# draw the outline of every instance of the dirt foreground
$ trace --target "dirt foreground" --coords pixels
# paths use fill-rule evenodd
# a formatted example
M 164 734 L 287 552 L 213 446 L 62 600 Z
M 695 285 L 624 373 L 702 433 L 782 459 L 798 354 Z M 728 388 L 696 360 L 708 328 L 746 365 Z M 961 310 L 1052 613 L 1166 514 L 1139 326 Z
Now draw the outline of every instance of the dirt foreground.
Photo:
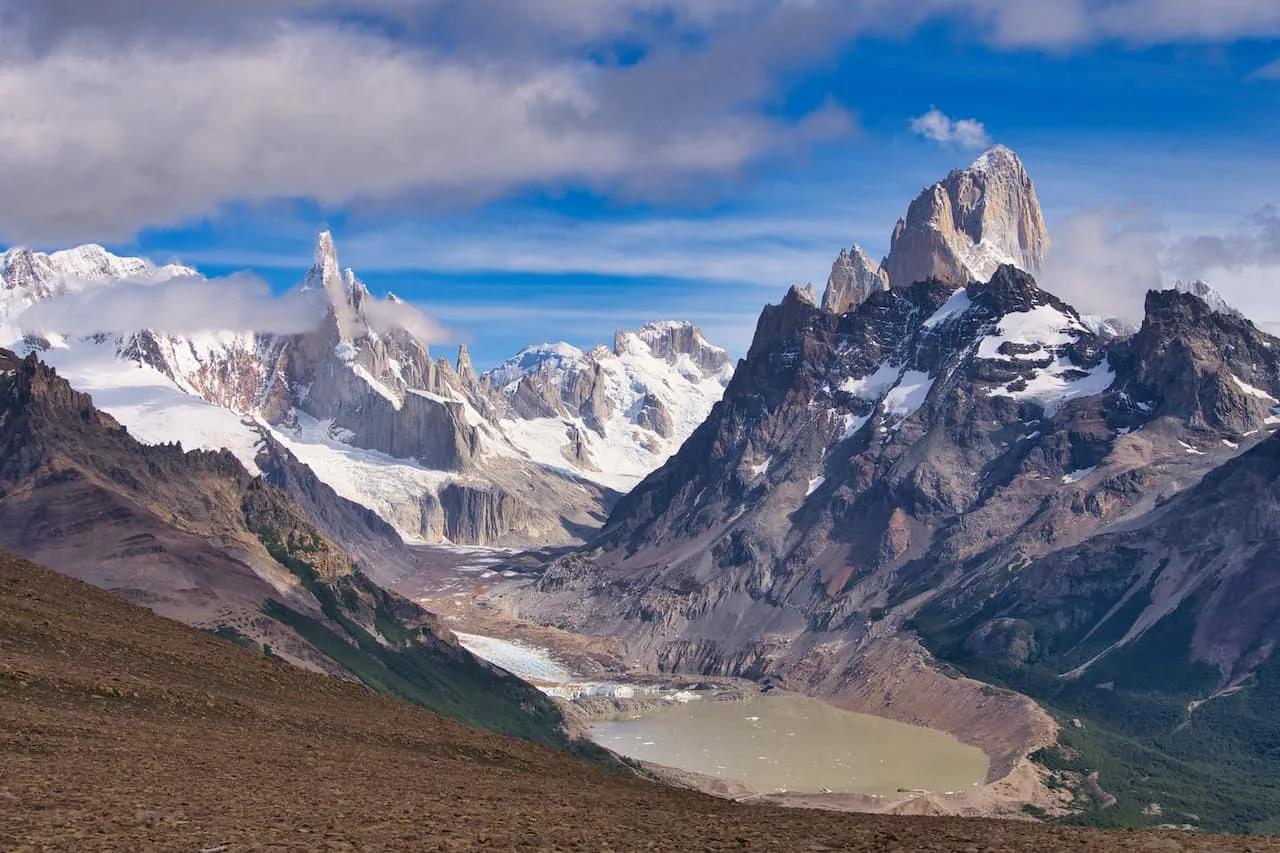
M 1002 821 L 850 814 L 746 805 L 608 772 L 556 751 L 471 729 L 344 682 L 279 664 L 145 611 L 88 586 L 0 553 L 0 850 L 242 851 L 269 850 L 613 850 L 1093 851 L 1122 850 L 1280 851 L 1280 840 L 1089 831 Z

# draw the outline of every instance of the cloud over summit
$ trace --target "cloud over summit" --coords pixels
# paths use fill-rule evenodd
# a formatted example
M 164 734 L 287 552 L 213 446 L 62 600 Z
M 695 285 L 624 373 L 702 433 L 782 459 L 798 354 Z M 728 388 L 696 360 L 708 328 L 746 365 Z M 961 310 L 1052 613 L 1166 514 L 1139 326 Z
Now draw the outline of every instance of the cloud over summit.
M 912 131 L 928 139 L 943 144 L 954 143 L 969 149 L 984 149 L 992 143 L 983 123 L 973 119 L 952 119 L 935 107 L 924 114 L 911 120 L 910 125 Z

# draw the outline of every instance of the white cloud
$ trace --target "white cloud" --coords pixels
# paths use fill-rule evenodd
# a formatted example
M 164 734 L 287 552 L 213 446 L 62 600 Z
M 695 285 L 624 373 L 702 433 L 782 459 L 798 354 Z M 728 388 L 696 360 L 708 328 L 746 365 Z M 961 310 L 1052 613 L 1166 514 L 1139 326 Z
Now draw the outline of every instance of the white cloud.
M 180 277 L 157 283 L 126 281 L 94 284 L 39 302 L 17 315 L 12 324 L 31 332 L 53 332 L 73 336 L 131 332 L 143 327 L 160 333 L 183 334 L 223 331 L 238 332 L 255 331 L 284 334 L 300 333 L 317 327 L 324 315 L 324 303 L 316 293 L 290 292 L 281 296 L 273 295 L 268 285 L 252 275 L 238 274 L 222 279 Z
M 995 46 L 1063 49 L 1116 40 L 1135 44 L 1226 41 L 1280 34 L 1280 5 L 1272 0 L 1056 0 L 924 0 L 910 4 L 880 0 L 136 0 L 0 0 L 0 96 L 6 108 L 0 134 L 0 240 L 49 244 L 127 238 L 142 228 L 209 216 L 228 204 L 304 198 L 331 209 L 357 204 L 474 203 L 526 189 L 581 188 L 658 198 L 689 191 L 701 178 L 736 174 L 760 159 L 852 133 L 855 118 L 837 104 L 828 104 L 803 117 L 784 117 L 777 109 L 793 72 L 819 64 L 863 33 L 904 34 L 941 18 Z M 981 122 L 930 112 L 914 123 L 928 137 L 978 148 L 987 140 Z
M 435 319 L 409 303 L 374 299 L 363 302 L 362 309 L 366 324 L 375 332 L 385 332 L 391 330 L 404 330 L 426 344 L 454 342 L 456 336 Z
M 258 332 L 268 334 L 299 334 L 318 328 L 327 309 L 321 292 L 293 290 L 277 295 L 264 280 L 247 273 L 238 273 L 224 278 L 208 279 L 201 276 L 181 276 L 158 281 L 96 281 L 84 283 L 54 297 L 36 303 L 15 317 L 11 323 L 26 332 L 55 333 L 76 337 L 98 334 L 121 334 L 144 328 L 157 333 L 183 335 L 217 332 Z M 453 341 L 453 334 L 432 317 L 410 303 L 373 298 L 362 303 L 363 321 L 374 332 L 405 330 L 427 344 Z
M 989 43 L 1003 46 L 1063 49 L 1114 40 L 1137 44 L 1228 41 L 1238 38 L 1263 38 L 1280 34 L 1280 7 L 1272 0 L 917 0 L 909 4 L 891 0 L 416 0 L 157 0 L 0 0 L 0 21 L 23 28 L 45 42 L 75 32 L 104 33 L 117 40 L 152 34 L 217 35 L 248 32 L 280 20 L 317 20 L 338 14 L 379 24 L 393 24 L 416 38 L 445 40 L 459 50 L 499 56 L 561 53 L 589 44 L 596 48 L 617 41 L 648 47 L 674 36 L 714 33 L 782 12 L 812 13 L 832 31 L 858 20 L 858 29 L 902 32 L 941 18 L 957 19 Z
M 487 221 L 474 228 L 441 229 L 428 223 L 350 235 L 343 240 L 343 256 L 362 272 L 411 269 L 447 273 L 484 273 L 579 274 L 641 278 L 667 278 L 752 284 L 783 289 L 807 275 L 824 281 L 839 247 L 849 241 L 851 223 L 846 217 L 782 217 L 741 215 L 705 219 L 677 217 L 631 222 L 575 222 L 571 225 L 559 219 L 527 219 L 508 229 Z M 495 227 L 502 235 L 495 247 Z
M 559 6 L 539 44 L 497 56 L 484 28 L 467 18 L 454 24 L 475 41 L 448 48 L 315 22 L 264 25 L 234 38 L 191 37 L 135 40 L 126 47 L 88 31 L 68 31 L 39 51 L 15 50 L 0 54 L 0 99 L 6 106 L 0 130 L 0 240 L 45 244 L 126 239 L 144 227 L 209 215 L 225 204 L 305 197 L 332 209 L 356 203 L 472 204 L 529 187 L 580 187 L 652 197 L 689 190 L 690 178 L 735 174 L 763 155 L 792 152 L 852 132 L 856 120 L 834 102 L 792 119 L 767 114 L 761 105 L 775 94 L 771 70 L 836 39 L 809 26 L 811 11 L 778 6 L 760 22 L 734 31 L 734 50 L 713 39 L 701 48 L 657 44 L 640 64 L 582 62 L 596 37 L 620 31 L 647 7 L 659 12 L 667 3 L 632 1 L 618 14 L 602 14 L 616 4 L 584 2 L 586 31 L 564 33 L 572 18 Z M 686 2 L 688 6 L 708 18 L 725 4 Z
M 1052 230 L 1053 248 L 1039 279 L 1041 285 L 1082 312 L 1134 321 L 1141 319 L 1146 292 L 1163 287 L 1164 273 L 1160 259 L 1165 245 L 1167 230 L 1150 208 L 1134 204 L 1120 206 L 1107 204 L 1077 212 L 1056 223 Z
M 1271 204 L 1246 217 L 1239 227 L 1226 233 L 1172 235 L 1168 226 L 1150 209 L 1140 205 L 1104 205 L 1072 214 L 1054 225 L 1054 248 L 1040 277 L 1041 285 L 1085 312 L 1136 320 L 1142 316 L 1146 291 L 1168 286 L 1177 280 L 1205 280 L 1253 319 L 1277 319 L 1274 295 L 1280 282 L 1280 215 Z
M 983 124 L 975 119 L 965 119 L 953 120 L 935 107 L 924 114 L 911 120 L 910 125 L 912 131 L 929 139 L 944 144 L 955 143 L 966 148 L 977 149 L 984 148 L 990 145 L 991 141 Z
M 1262 38 L 1280 34 L 1280 5 L 1271 0 L 1108 0 L 1100 3 L 1096 0 L 922 0 L 916 15 L 954 14 L 974 25 L 985 40 L 998 46 L 1059 49 L 1080 47 L 1107 42 L 1120 42 L 1137 45 L 1184 43 L 1219 43 L 1244 38 Z
M 1216 271 L 1239 272 L 1249 267 L 1280 268 L 1280 213 L 1274 205 L 1268 204 L 1246 217 L 1239 227 L 1231 233 L 1220 235 L 1199 235 L 1180 238 L 1166 252 L 1165 263 L 1173 273 L 1185 279 L 1210 277 Z

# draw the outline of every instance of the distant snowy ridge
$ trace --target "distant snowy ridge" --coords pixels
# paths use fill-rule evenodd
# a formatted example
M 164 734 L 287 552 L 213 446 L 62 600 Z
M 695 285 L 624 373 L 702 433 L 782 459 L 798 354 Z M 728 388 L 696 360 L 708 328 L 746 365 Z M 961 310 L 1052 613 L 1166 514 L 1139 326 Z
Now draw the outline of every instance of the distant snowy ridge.
M 1179 292 L 1188 293 L 1201 299 L 1213 310 L 1219 313 L 1243 318 L 1244 314 L 1230 304 L 1212 287 L 1202 280 L 1188 281 L 1177 280 L 1171 288 Z
M 12 248 L 0 254 L 0 345 L 7 345 L 21 337 L 18 318 L 21 313 L 35 304 L 61 294 L 77 291 L 95 285 L 125 280 L 157 283 L 172 279 L 199 275 L 194 269 L 176 264 L 158 266 L 143 258 L 118 256 L 95 244 L 87 244 L 74 248 L 47 254 L 20 247 Z
M 613 349 L 601 345 L 587 352 L 563 342 L 528 348 L 485 374 L 483 378 L 510 401 L 512 412 L 499 423 L 509 440 L 530 458 L 548 465 L 566 467 L 585 478 L 624 492 L 665 461 L 701 423 L 722 395 L 734 369 L 726 351 L 707 342 L 701 331 L 688 322 L 667 320 L 646 324 L 637 330 L 616 332 Z
M 410 541 L 522 544 L 569 541 L 604 518 L 610 491 L 624 491 L 667 458 L 706 416 L 733 372 L 730 358 L 687 322 L 661 321 L 615 335 L 613 351 L 603 345 L 588 353 L 560 343 L 527 349 L 481 380 L 462 347 L 455 365 L 430 355 L 425 319 L 394 295 L 376 299 L 350 269 L 340 268 L 332 237 L 326 233 L 318 241 L 315 262 L 297 289 L 321 294 L 329 312 L 319 329 L 299 335 L 217 332 L 177 335 L 149 329 L 77 340 L 50 330 L 26 342 L 15 318 L 33 304 L 81 288 L 126 281 L 154 283 L 200 275 L 193 269 L 116 256 L 95 245 L 46 255 L 17 248 L 3 254 L 4 289 L 0 293 L 0 346 L 38 350 L 44 358 L 142 440 L 232 451 L 253 471 L 263 429 L 340 495 L 372 509 Z

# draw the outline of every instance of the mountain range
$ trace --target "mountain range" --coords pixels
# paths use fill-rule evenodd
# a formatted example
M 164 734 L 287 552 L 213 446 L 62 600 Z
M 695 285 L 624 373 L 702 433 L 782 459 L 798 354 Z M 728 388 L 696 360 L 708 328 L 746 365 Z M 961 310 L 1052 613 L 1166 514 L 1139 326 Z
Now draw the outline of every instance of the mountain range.
M 1078 822 L 1272 832 L 1280 809 L 1280 726 L 1274 714 L 1278 598 L 1273 576 L 1280 469 L 1280 345 L 1200 281 L 1148 293 L 1140 326 L 1095 321 L 1036 283 L 1051 245 L 1033 183 L 1018 155 L 999 145 L 920 193 L 893 229 L 888 256 L 877 263 L 856 244 L 838 254 L 823 296 L 799 286 L 762 311 L 749 352 L 737 365 L 690 324 L 666 321 L 616 333 L 612 347 L 533 346 L 481 375 L 463 347 L 453 362 L 431 356 L 428 331 L 396 296 L 375 297 L 339 260 L 327 233 L 296 293 L 321 307 L 317 328 L 290 336 L 240 330 L 191 335 L 117 328 L 86 338 L 23 325 L 24 309 L 112 282 L 194 275 L 90 247 L 44 256 L 16 249 L 4 255 L 0 327 L 18 349 L 0 362 L 0 545 L 255 648 L 462 716 L 474 700 L 483 724 L 548 742 L 561 738 L 555 709 L 462 652 L 434 616 L 383 590 L 415 571 L 414 543 L 571 546 L 528 577 L 493 583 L 485 602 L 517 619 L 607 641 L 627 665 L 654 672 L 738 676 L 954 734 L 992 757 L 985 790 L 1010 806 Z
M 1280 444 L 1280 342 L 1242 317 L 1202 283 L 1148 294 L 1141 326 L 1131 334 L 1101 336 L 1074 308 L 1039 287 L 1032 275 L 1049 245 L 1031 182 L 1016 155 L 999 146 L 921 194 L 895 229 L 890 256 L 875 268 L 859 248 L 841 253 L 821 304 L 810 289 L 795 288 L 761 315 L 751 347 L 710 416 L 670 460 L 619 501 L 598 538 L 549 565 L 538 581 L 513 583 L 493 597 L 516 616 L 572 631 L 624 640 L 625 658 L 659 670 L 742 676 L 829 698 L 838 704 L 951 731 L 993 757 L 989 781 L 1073 791 L 1075 820 L 1155 824 L 1157 811 L 1205 827 L 1269 831 L 1267 783 L 1279 770 L 1274 714 L 1265 713 L 1278 612 L 1272 592 L 1277 504 L 1271 465 Z M 1111 800 L 1090 794 L 1089 774 L 1104 767 Z
M 376 512 L 409 542 L 525 546 L 579 543 L 600 524 L 615 498 L 667 458 L 710 410 L 733 372 L 730 359 L 689 324 L 667 321 L 616 334 L 613 347 L 582 352 L 564 343 L 530 348 L 483 376 L 476 374 L 464 345 L 453 362 L 433 357 L 417 314 L 392 294 L 376 299 L 351 271 L 340 268 L 332 237 L 326 232 L 319 237 L 314 264 L 296 290 L 321 302 L 323 319 L 313 331 L 292 335 L 217 330 L 194 335 L 152 330 L 109 330 L 91 337 L 71 338 L 55 329 L 22 330 L 21 313 L 32 305 L 117 281 L 164 287 L 167 279 L 198 275 L 186 266 L 156 267 L 142 259 L 117 257 L 94 245 L 48 255 L 13 249 L 4 255 L 0 344 L 37 352 L 143 440 L 234 452 L 252 472 L 264 430 L 342 496 Z

